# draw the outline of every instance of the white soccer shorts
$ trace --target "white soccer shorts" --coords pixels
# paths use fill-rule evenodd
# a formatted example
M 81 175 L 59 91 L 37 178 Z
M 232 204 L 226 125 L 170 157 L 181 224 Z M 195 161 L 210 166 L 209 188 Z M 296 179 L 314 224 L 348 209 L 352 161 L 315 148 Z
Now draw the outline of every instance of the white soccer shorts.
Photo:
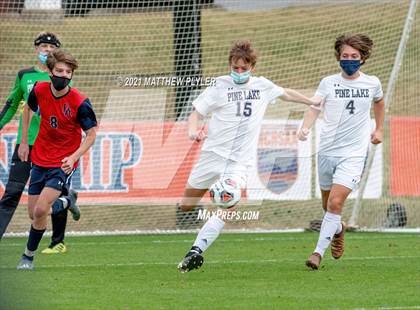
M 352 190 L 356 189 L 360 181 L 365 165 L 366 157 L 338 157 L 330 156 L 318 155 L 318 175 L 320 187 L 323 190 L 330 190 L 333 184 L 339 184 L 344 186 Z
M 218 180 L 221 178 L 231 178 L 238 182 L 243 189 L 246 185 L 248 166 L 240 164 L 234 161 L 230 160 L 218 155 L 214 152 L 202 151 L 198 161 L 191 172 L 187 183 L 192 187 L 198 189 L 207 189 Z

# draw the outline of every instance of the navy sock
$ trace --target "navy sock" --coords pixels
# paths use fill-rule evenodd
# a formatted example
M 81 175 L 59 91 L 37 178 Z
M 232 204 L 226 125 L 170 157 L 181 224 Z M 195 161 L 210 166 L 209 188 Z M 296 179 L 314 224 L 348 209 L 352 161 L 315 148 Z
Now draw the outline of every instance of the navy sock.
M 56 214 L 52 214 L 51 218 L 52 220 L 52 231 L 51 244 L 49 245 L 50 249 L 59 243 L 64 242 L 64 241 L 68 213 L 68 212 L 66 209 Z
M 41 230 L 34 229 L 32 225 L 31 226 L 29 236 L 27 244 L 27 249 L 32 252 L 35 252 L 37 249 L 40 242 L 45 231 L 45 229 Z
M 24 254 L 21 256 L 30 261 L 33 261 L 34 257 L 33 256 L 29 256 L 25 254 Z
M 62 199 L 58 198 L 60 199 L 55 200 L 55 201 L 52 206 L 52 215 L 57 214 L 61 212 L 66 209 L 65 208 Z M 69 204 L 70 203 L 66 204 L 69 205 Z M 66 199 L 68 200 L 67 197 Z

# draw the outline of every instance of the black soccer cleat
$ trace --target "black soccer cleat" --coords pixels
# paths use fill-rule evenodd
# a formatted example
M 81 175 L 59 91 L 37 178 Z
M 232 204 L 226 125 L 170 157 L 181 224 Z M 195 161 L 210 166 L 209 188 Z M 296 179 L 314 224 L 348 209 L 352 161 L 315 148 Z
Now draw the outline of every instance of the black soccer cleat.
M 203 256 L 199 253 L 194 251 L 190 251 L 178 265 L 178 269 L 181 273 L 185 273 L 195 269 L 199 269 L 203 264 L 204 260 Z

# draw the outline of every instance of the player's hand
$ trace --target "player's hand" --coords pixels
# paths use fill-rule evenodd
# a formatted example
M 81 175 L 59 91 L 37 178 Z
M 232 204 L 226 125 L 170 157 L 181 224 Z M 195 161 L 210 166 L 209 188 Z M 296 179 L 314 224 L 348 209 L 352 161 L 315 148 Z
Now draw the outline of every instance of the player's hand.
M 301 141 L 306 141 L 307 139 L 307 137 L 310 131 L 308 130 L 310 129 L 304 128 L 300 128 L 297 134 L 298 139 Z
M 66 174 L 70 174 L 72 172 L 74 164 L 77 161 L 71 156 L 67 157 L 66 157 L 62 160 L 62 164 L 61 168 Z
M 199 142 L 207 138 L 207 135 L 203 128 L 194 132 L 190 132 L 189 134 L 189 138 L 194 141 Z
M 28 161 L 29 155 L 29 145 L 26 143 L 22 143 L 19 145 L 18 152 L 18 156 L 20 160 L 25 162 Z
M 371 143 L 374 144 L 380 144 L 383 140 L 383 130 L 381 129 L 376 129 L 371 135 Z

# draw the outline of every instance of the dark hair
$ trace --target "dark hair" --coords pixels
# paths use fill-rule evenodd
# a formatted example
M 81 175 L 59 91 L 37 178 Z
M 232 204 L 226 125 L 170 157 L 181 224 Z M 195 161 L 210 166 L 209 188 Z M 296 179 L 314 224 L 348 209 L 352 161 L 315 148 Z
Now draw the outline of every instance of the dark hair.
M 359 51 L 361 55 L 363 61 L 367 60 L 370 56 L 372 51 L 373 46 L 373 42 L 367 35 L 359 33 L 347 33 L 343 34 L 336 38 L 335 44 L 334 49 L 335 47 L 335 55 L 338 61 L 340 60 L 340 56 L 342 49 L 344 45 L 348 45 Z
M 229 64 L 232 64 L 232 61 L 234 61 L 238 59 L 242 59 L 245 62 L 251 64 L 252 67 L 254 67 L 256 63 L 257 59 L 257 55 L 256 51 L 248 40 L 241 40 L 233 43 L 232 47 L 229 54 Z
M 78 68 L 78 63 L 74 57 L 69 53 L 61 49 L 56 49 L 49 53 L 46 63 L 46 64 L 50 71 L 52 71 L 54 67 L 58 62 L 62 62 L 66 64 L 73 69 L 71 70 L 74 71 Z
M 37 37 L 35 38 L 34 43 L 35 46 L 38 46 L 42 43 L 46 43 L 54 45 L 57 47 L 59 47 L 61 46 L 61 42 L 59 41 L 58 37 L 55 33 L 49 32 L 44 32 L 46 31 L 39 33 Z

